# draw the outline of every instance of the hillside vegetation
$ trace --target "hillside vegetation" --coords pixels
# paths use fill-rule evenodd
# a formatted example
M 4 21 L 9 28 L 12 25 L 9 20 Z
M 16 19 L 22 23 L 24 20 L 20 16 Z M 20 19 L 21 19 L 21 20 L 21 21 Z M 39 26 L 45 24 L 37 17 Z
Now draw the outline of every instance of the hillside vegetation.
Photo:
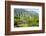
M 28 27 L 35 26 L 39 26 L 39 18 L 38 13 L 37 13 L 34 11 L 30 11 L 23 9 L 16 8 L 15 10 L 14 8 L 14 26 L 17 27 Z

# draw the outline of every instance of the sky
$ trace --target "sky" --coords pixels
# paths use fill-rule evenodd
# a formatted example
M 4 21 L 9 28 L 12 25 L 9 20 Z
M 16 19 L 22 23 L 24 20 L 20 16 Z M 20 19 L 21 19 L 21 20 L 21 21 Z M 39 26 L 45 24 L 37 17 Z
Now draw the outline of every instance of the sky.
M 39 9 L 34 9 L 36 8 L 32 9 L 34 8 L 22 8 L 28 11 L 36 11 L 34 12 L 39 13 Z
M 34 12 L 39 13 L 39 9 L 37 8 L 17 8 L 20 9 L 24 9 L 28 11 L 36 11 Z

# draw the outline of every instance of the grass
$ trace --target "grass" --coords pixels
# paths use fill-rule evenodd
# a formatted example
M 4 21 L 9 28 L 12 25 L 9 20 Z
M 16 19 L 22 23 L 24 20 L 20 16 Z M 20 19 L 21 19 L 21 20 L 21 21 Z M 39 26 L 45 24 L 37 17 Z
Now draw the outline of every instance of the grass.
M 16 17 L 15 15 L 14 20 L 14 26 L 17 27 L 28 27 L 35 26 L 39 26 L 39 21 L 37 17 L 36 16 L 32 17 L 25 17 L 27 16 L 23 17 L 24 16 Z

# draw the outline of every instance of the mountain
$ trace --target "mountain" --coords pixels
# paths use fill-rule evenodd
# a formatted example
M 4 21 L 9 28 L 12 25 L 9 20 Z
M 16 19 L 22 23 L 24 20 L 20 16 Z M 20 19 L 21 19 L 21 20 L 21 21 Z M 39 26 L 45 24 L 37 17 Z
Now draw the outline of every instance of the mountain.
M 35 12 L 37 11 L 30 11 L 20 8 L 14 8 L 14 16 L 20 17 L 21 16 L 33 16 L 31 17 L 35 16 L 38 17 L 38 13 Z

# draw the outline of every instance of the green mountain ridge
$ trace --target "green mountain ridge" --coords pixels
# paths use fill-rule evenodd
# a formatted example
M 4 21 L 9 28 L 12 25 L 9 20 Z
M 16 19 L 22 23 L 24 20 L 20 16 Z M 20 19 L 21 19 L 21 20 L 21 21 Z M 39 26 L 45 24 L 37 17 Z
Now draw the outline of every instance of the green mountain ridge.
M 14 9 L 14 16 L 20 16 L 25 14 L 27 17 L 27 15 L 32 16 L 38 16 L 38 12 L 37 14 L 36 11 L 30 11 L 23 9 L 16 9 L 18 8 Z

